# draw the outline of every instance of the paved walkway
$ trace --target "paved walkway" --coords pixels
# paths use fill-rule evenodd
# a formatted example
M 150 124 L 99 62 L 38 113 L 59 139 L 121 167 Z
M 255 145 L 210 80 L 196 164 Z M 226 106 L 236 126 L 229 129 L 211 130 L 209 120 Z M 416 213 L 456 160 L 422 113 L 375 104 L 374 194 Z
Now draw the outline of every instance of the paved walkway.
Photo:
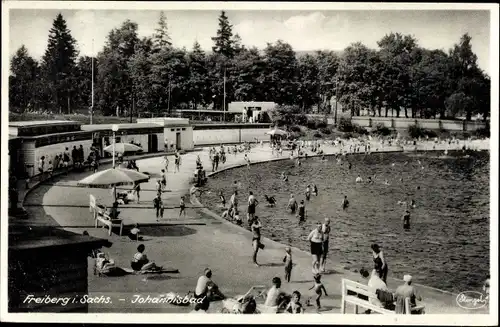
M 251 234 L 246 230 L 230 223 L 193 204 L 187 208 L 187 217 L 178 218 L 178 208 L 166 210 L 164 219 L 157 224 L 152 207 L 154 193 L 154 176 L 151 181 L 142 185 L 141 204 L 121 207 L 123 217 L 144 225 L 140 227 L 143 233 L 147 256 L 161 265 L 178 268 L 181 273 L 175 275 L 98 277 L 93 274 L 92 263 L 89 258 L 89 292 L 91 296 L 110 295 L 114 299 L 112 304 L 90 304 L 90 312 L 188 312 L 193 308 L 168 305 L 142 305 L 130 303 L 134 294 L 151 295 L 162 293 L 175 292 L 183 295 L 195 287 L 197 279 L 207 266 L 213 270 L 213 279 L 228 297 L 244 294 L 252 285 L 270 285 L 272 277 L 279 276 L 284 280 L 283 263 L 284 245 L 265 239 L 266 249 L 259 252 L 260 268 L 252 264 Z M 129 267 L 131 258 L 136 251 L 137 243 L 115 234 L 109 237 L 106 230 L 92 228 L 93 224 L 88 206 L 88 195 L 93 194 L 103 203 L 111 203 L 111 193 L 107 190 L 74 187 L 76 182 L 90 173 L 72 173 L 54 180 L 52 185 L 41 185 L 26 197 L 25 206 L 32 216 L 31 220 L 41 224 L 60 225 L 79 234 L 86 229 L 90 235 L 109 239 L 114 245 L 104 251 L 120 266 Z M 177 173 L 172 172 L 174 160 L 170 160 L 167 187 L 170 191 L 163 194 L 164 204 L 169 207 L 178 206 L 180 195 L 188 194 L 198 153 L 207 169 L 209 164 L 208 151 L 188 153 L 182 156 L 181 170 Z M 322 300 L 324 313 L 339 313 L 341 298 L 341 278 L 361 281 L 359 274 L 331 262 L 327 267 L 330 271 L 322 278 L 329 295 Z M 294 261 L 296 265 L 292 273 L 292 283 L 284 282 L 283 289 L 288 292 L 299 289 L 305 299 L 309 293 L 308 288 L 312 286 L 310 254 L 294 248 Z M 485 313 L 480 310 L 473 311 L 462 309 L 456 305 L 456 295 L 424 287 L 419 287 L 429 313 Z M 156 157 L 137 161 L 140 171 L 158 174 L 164 162 Z M 271 160 L 273 156 L 268 146 L 253 148 L 249 156 L 252 162 Z M 235 156 L 229 154 L 227 162 L 222 168 L 243 164 L 243 153 Z M 402 282 L 389 278 L 388 285 L 393 289 Z M 212 304 L 210 312 L 218 312 L 221 302 Z M 325 153 L 332 153 L 336 150 L 331 146 L 324 146 Z M 311 306 L 307 311 L 315 312 Z

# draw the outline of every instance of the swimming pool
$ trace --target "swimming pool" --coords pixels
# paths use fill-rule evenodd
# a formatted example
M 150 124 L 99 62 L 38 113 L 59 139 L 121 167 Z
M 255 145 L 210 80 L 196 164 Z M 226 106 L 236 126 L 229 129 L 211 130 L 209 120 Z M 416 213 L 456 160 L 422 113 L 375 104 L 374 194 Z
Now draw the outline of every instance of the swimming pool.
M 389 267 L 389 277 L 402 278 L 403 274 L 413 274 L 415 282 L 456 292 L 479 289 L 489 272 L 489 204 L 490 200 L 489 181 L 489 151 L 471 152 L 467 157 L 463 152 L 451 152 L 444 156 L 443 152 L 413 153 L 384 153 L 347 155 L 340 163 L 331 156 L 324 161 L 317 157 L 304 160 L 300 167 L 290 160 L 277 161 L 224 171 L 210 178 L 207 188 L 212 192 L 204 194 L 203 201 L 213 212 L 221 213 L 218 194 L 221 190 L 229 201 L 235 179 L 240 184 L 239 201 L 241 214 L 246 215 L 246 201 L 249 191 L 253 191 L 260 203 L 256 210 L 263 223 L 263 233 L 266 237 L 309 251 L 307 235 L 317 222 L 327 217 L 331 218 L 330 258 L 343 265 L 357 269 L 372 267 L 370 244 L 377 243 L 383 248 Z M 300 226 L 297 218 L 285 210 L 290 193 L 294 193 L 297 201 L 304 199 L 307 184 L 317 184 L 319 194 L 306 203 L 308 219 Z M 401 218 L 405 208 L 397 201 L 406 201 L 414 198 L 417 207 L 411 211 L 411 230 L 403 230 Z M 278 204 L 274 207 L 267 207 L 264 194 L 275 196 Z M 375 176 L 374 184 L 354 183 L 358 174 L 366 181 L 368 176 Z M 351 205 L 347 211 L 342 211 L 341 202 L 344 195 L 348 197 Z M 280 176 L 283 171 L 290 176 L 286 183 Z M 347 160 L 353 165 L 349 170 Z

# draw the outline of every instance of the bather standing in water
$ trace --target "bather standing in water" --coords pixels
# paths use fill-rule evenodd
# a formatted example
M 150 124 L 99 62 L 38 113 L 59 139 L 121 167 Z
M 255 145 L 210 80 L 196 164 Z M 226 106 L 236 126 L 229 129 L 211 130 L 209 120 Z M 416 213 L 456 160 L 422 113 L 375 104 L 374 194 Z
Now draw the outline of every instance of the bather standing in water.
M 342 206 L 342 210 L 345 211 L 346 211 L 349 206 L 349 202 L 346 195 L 345 195 L 341 205 Z
M 297 207 L 297 203 L 296 199 L 295 199 L 293 194 L 291 194 L 290 197 L 287 207 L 291 212 L 293 214 L 295 214 Z
M 403 228 L 406 229 L 410 229 L 410 211 L 408 210 L 406 210 L 405 213 L 402 218 L 403 222 Z

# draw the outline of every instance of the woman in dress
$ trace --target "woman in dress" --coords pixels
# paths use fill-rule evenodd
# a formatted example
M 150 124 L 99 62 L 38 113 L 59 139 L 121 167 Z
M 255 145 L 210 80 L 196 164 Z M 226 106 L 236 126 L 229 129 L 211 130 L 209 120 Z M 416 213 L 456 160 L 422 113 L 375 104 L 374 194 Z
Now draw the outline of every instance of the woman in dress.
M 312 269 L 313 275 L 318 274 L 320 269 L 320 260 L 322 255 L 323 249 L 323 239 L 324 237 L 322 229 L 322 224 L 318 223 L 315 229 L 311 231 L 308 237 L 308 241 L 310 241 L 312 260 Z
M 384 257 L 383 251 L 381 251 L 379 246 L 377 245 L 379 244 L 372 244 L 371 248 L 372 250 L 373 259 L 374 263 L 374 268 L 379 276 L 384 282 L 385 283 L 387 283 L 388 266 Z

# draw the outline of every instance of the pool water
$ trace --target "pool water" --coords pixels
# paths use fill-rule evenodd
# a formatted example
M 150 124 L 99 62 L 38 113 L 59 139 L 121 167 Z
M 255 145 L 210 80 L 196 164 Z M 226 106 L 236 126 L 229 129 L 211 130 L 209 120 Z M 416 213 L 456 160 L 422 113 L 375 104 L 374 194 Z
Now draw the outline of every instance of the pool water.
M 373 267 L 370 245 L 376 242 L 382 247 L 389 267 L 389 276 L 401 279 L 404 274 L 412 274 L 415 282 L 455 292 L 479 289 L 489 273 L 489 200 L 489 152 L 483 151 L 466 155 L 462 152 L 450 152 L 446 156 L 441 152 L 415 153 L 384 153 L 347 155 L 340 164 L 332 155 L 324 161 L 317 157 L 304 160 L 300 167 L 290 160 L 277 161 L 224 171 L 210 178 L 206 187 L 211 191 L 203 196 L 203 202 L 215 212 L 222 213 L 218 195 L 221 190 L 229 203 L 235 180 L 240 185 L 239 192 L 240 214 L 246 217 L 246 202 L 249 191 L 253 191 L 260 203 L 256 211 L 263 224 L 262 232 L 266 237 L 309 251 L 308 234 L 318 221 L 323 221 L 325 217 L 331 218 L 330 258 L 354 269 Z M 295 194 L 297 201 L 305 200 L 305 190 L 308 184 L 317 184 L 319 194 L 306 201 L 307 221 L 300 225 L 297 218 L 285 210 L 291 193 Z M 414 199 L 417 207 L 411 210 L 411 229 L 404 230 L 402 224 L 403 207 L 397 201 L 408 201 Z M 375 176 L 373 184 L 354 183 L 358 174 L 366 181 L 368 176 Z M 275 207 L 268 207 L 263 194 L 276 197 L 277 203 Z M 350 206 L 346 211 L 342 211 L 341 204 L 344 194 L 349 198 Z M 280 176 L 283 171 L 290 176 L 286 183 Z M 352 163 L 351 170 L 346 162 Z

